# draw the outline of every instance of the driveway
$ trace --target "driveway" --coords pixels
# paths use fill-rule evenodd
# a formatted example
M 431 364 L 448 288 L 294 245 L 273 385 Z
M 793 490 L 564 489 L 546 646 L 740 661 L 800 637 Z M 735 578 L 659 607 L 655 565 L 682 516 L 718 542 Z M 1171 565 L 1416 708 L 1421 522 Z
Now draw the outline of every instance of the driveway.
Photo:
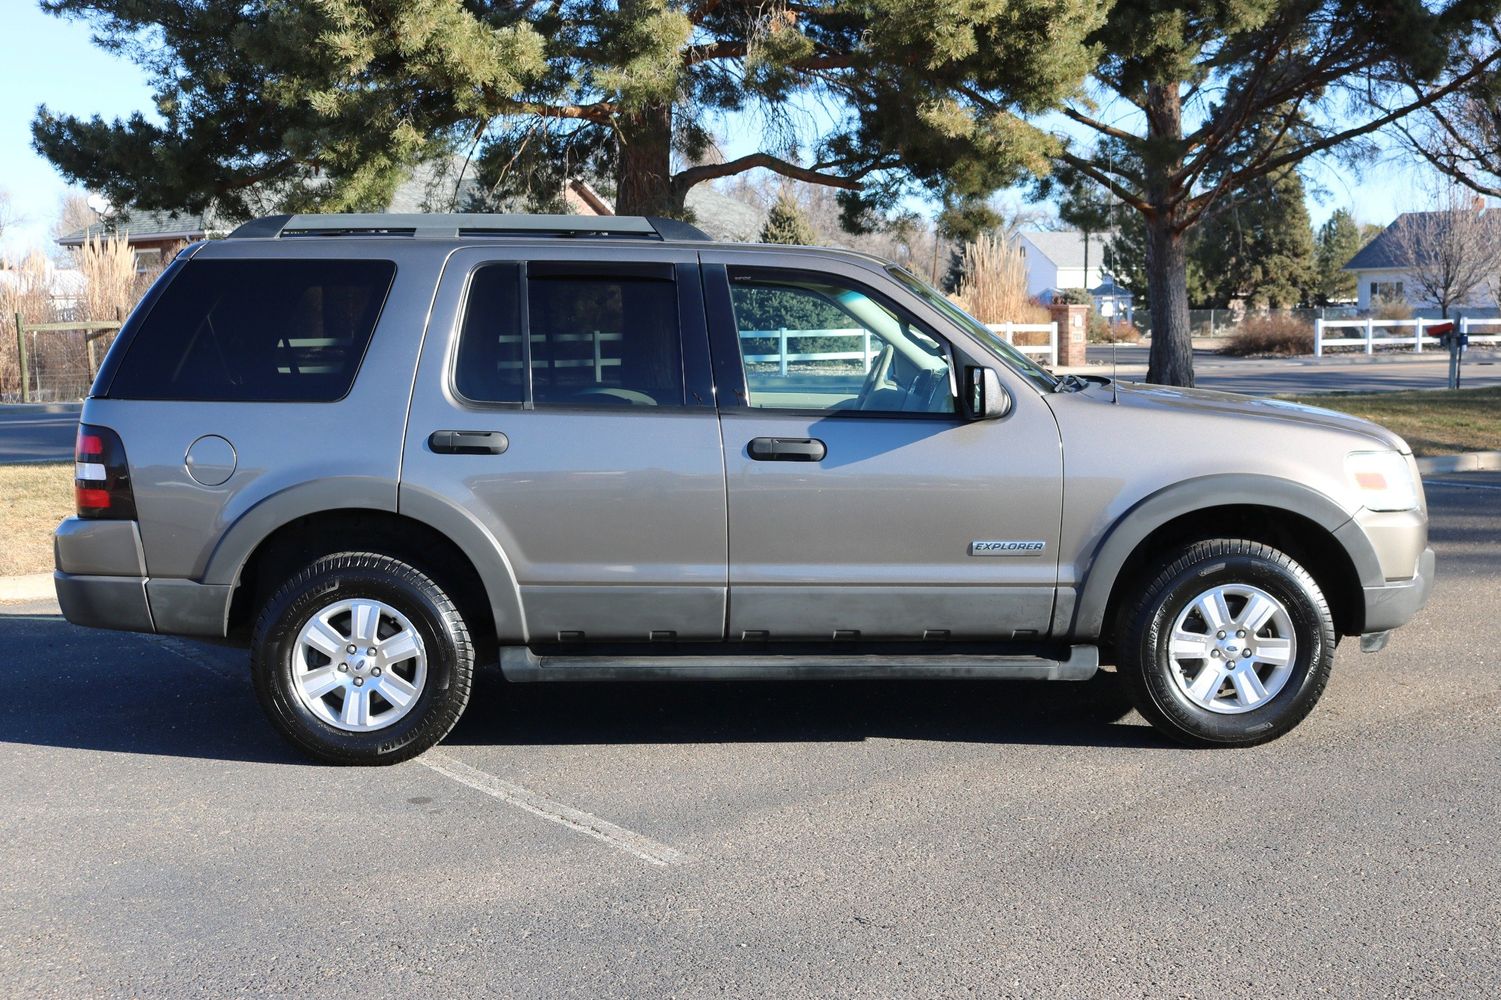
M 1501 844 L 1501 475 L 1437 476 L 1428 485 L 1440 574 L 1430 607 L 1376 656 L 1344 642 L 1324 702 L 1297 731 L 1250 751 L 1192 751 L 1165 742 L 1133 715 L 1121 718 L 1109 674 L 1085 685 L 949 682 L 508 687 L 488 675 L 452 739 L 426 758 L 382 770 L 314 767 L 287 751 L 255 708 L 242 652 L 181 640 L 83 630 L 60 622 L 52 605 L 12 606 L 0 622 L 6 670 L 0 721 L 0 995 L 23 997 L 287 995 L 468 997 L 931 996 L 1040 997 L 1498 996 L 1501 987 Z

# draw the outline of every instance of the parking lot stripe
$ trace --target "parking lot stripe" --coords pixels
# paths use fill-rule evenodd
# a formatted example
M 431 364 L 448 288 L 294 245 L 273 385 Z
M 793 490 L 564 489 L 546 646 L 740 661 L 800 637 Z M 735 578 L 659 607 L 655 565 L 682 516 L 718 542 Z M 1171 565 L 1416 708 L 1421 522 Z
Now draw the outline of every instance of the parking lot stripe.
M 540 794 L 467 765 L 448 755 L 431 749 L 416 761 L 452 780 L 536 815 L 596 839 L 654 865 L 665 866 L 684 863 L 687 859 L 682 853 L 668 846 L 599 818 L 591 814 L 559 803 Z

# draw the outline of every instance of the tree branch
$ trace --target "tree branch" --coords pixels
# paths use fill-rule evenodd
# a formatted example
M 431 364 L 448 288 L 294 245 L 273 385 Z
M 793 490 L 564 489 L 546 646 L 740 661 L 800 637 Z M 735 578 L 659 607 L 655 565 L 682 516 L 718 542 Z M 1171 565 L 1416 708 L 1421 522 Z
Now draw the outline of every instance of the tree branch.
M 850 190 L 858 190 L 861 182 L 856 178 L 829 174 L 815 168 L 806 168 L 766 153 L 754 153 L 721 163 L 700 165 L 688 168 L 674 175 L 671 182 L 675 189 L 685 190 L 701 182 L 742 173 L 751 169 L 764 168 L 784 176 L 810 183 Z
M 1103 186 L 1125 204 L 1146 215 L 1150 215 L 1152 210 L 1150 205 L 1136 193 L 1123 186 L 1108 172 L 1100 169 L 1091 161 L 1075 154 L 1065 151 L 1059 155 L 1059 159 Z

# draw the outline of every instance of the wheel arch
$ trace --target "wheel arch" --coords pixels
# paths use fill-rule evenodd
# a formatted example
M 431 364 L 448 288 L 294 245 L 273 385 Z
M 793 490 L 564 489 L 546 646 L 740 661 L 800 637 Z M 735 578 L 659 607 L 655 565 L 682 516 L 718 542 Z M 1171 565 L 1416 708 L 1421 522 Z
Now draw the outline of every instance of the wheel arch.
M 1375 553 L 1360 531 L 1343 530 L 1353 516 L 1329 497 L 1301 483 L 1266 476 L 1233 474 L 1191 480 L 1170 486 L 1141 500 L 1114 522 L 1095 547 L 1083 573 L 1083 582 L 1068 628 L 1071 635 L 1111 640 L 1114 622 L 1125 597 L 1140 587 L 1164 550 L 1213 537 L 1249 538 L 1288 552 L 1314 576 L 1329 601 L 1339 634 L 1359 634 L 1364 621 L 1363 581 L 1382 576 Z
M 332 506 L 290 502 L 283 497 L 277 518 L 258 517 L 259 524 L 237 523 L 213 555 L 204 582 L 230 583 L 233 592 L 227 612 L 226 633 L 231 636 L 248 632 L 255 614 L 277 582 L 312 560 L 335 551 L 377 551 L 399 558 L 425 571 L 451 592 L 464 613 L 482 655 L 489 656 L 495 642 L 526 640 L 520 593 L 507 559 L 492 536 L 465 514 L 438 500 L 412 505 L 419 509 L 398 511 L 373 505 Z

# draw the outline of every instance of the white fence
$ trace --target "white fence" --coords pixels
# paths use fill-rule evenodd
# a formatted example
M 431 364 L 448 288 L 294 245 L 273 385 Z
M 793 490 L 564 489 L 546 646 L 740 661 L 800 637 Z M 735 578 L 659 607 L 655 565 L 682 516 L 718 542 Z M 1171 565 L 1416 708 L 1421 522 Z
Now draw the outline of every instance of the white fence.
M 1001 324 L 986 324 L 990 330 L 1001 335 L 1003 339 L 1021 353 L 1046 358 L 1048 367 L 1056 367 L 1058 363 L 1058 326 L 1056 322 L 1025 324 L 1008 323 Z M 1016 345 L 1014 339 L 1016 333 L 1046 332 L 1049 336 L 1048 343 L 1039 345 Z
M 1344 320 L 1314 320 L 1314 355 L 1321 356 L 1328 347 L 1361 347 L 1366 354 L 1373 354 L 1377 346 L 1410 347 L 1416 353 L 1439 344 L 1438 337 L 1426 332 L 1431 328 L 1451 321 L 1442 319 L 1420 318 L 1404 320 L 1380 320 L 1368 318 Z M 1474 331 L 1501 328 L 1501 318 L 1473 319 L 1462 317 L 1457 321 L 1459 332 L 1469 335 L 1471 345 L 1487 343 L 1501 345 L 1501 332 L 1478 333 Z M 1356 331 L 1355 335 L 1342 335 L 1340 331 Z

